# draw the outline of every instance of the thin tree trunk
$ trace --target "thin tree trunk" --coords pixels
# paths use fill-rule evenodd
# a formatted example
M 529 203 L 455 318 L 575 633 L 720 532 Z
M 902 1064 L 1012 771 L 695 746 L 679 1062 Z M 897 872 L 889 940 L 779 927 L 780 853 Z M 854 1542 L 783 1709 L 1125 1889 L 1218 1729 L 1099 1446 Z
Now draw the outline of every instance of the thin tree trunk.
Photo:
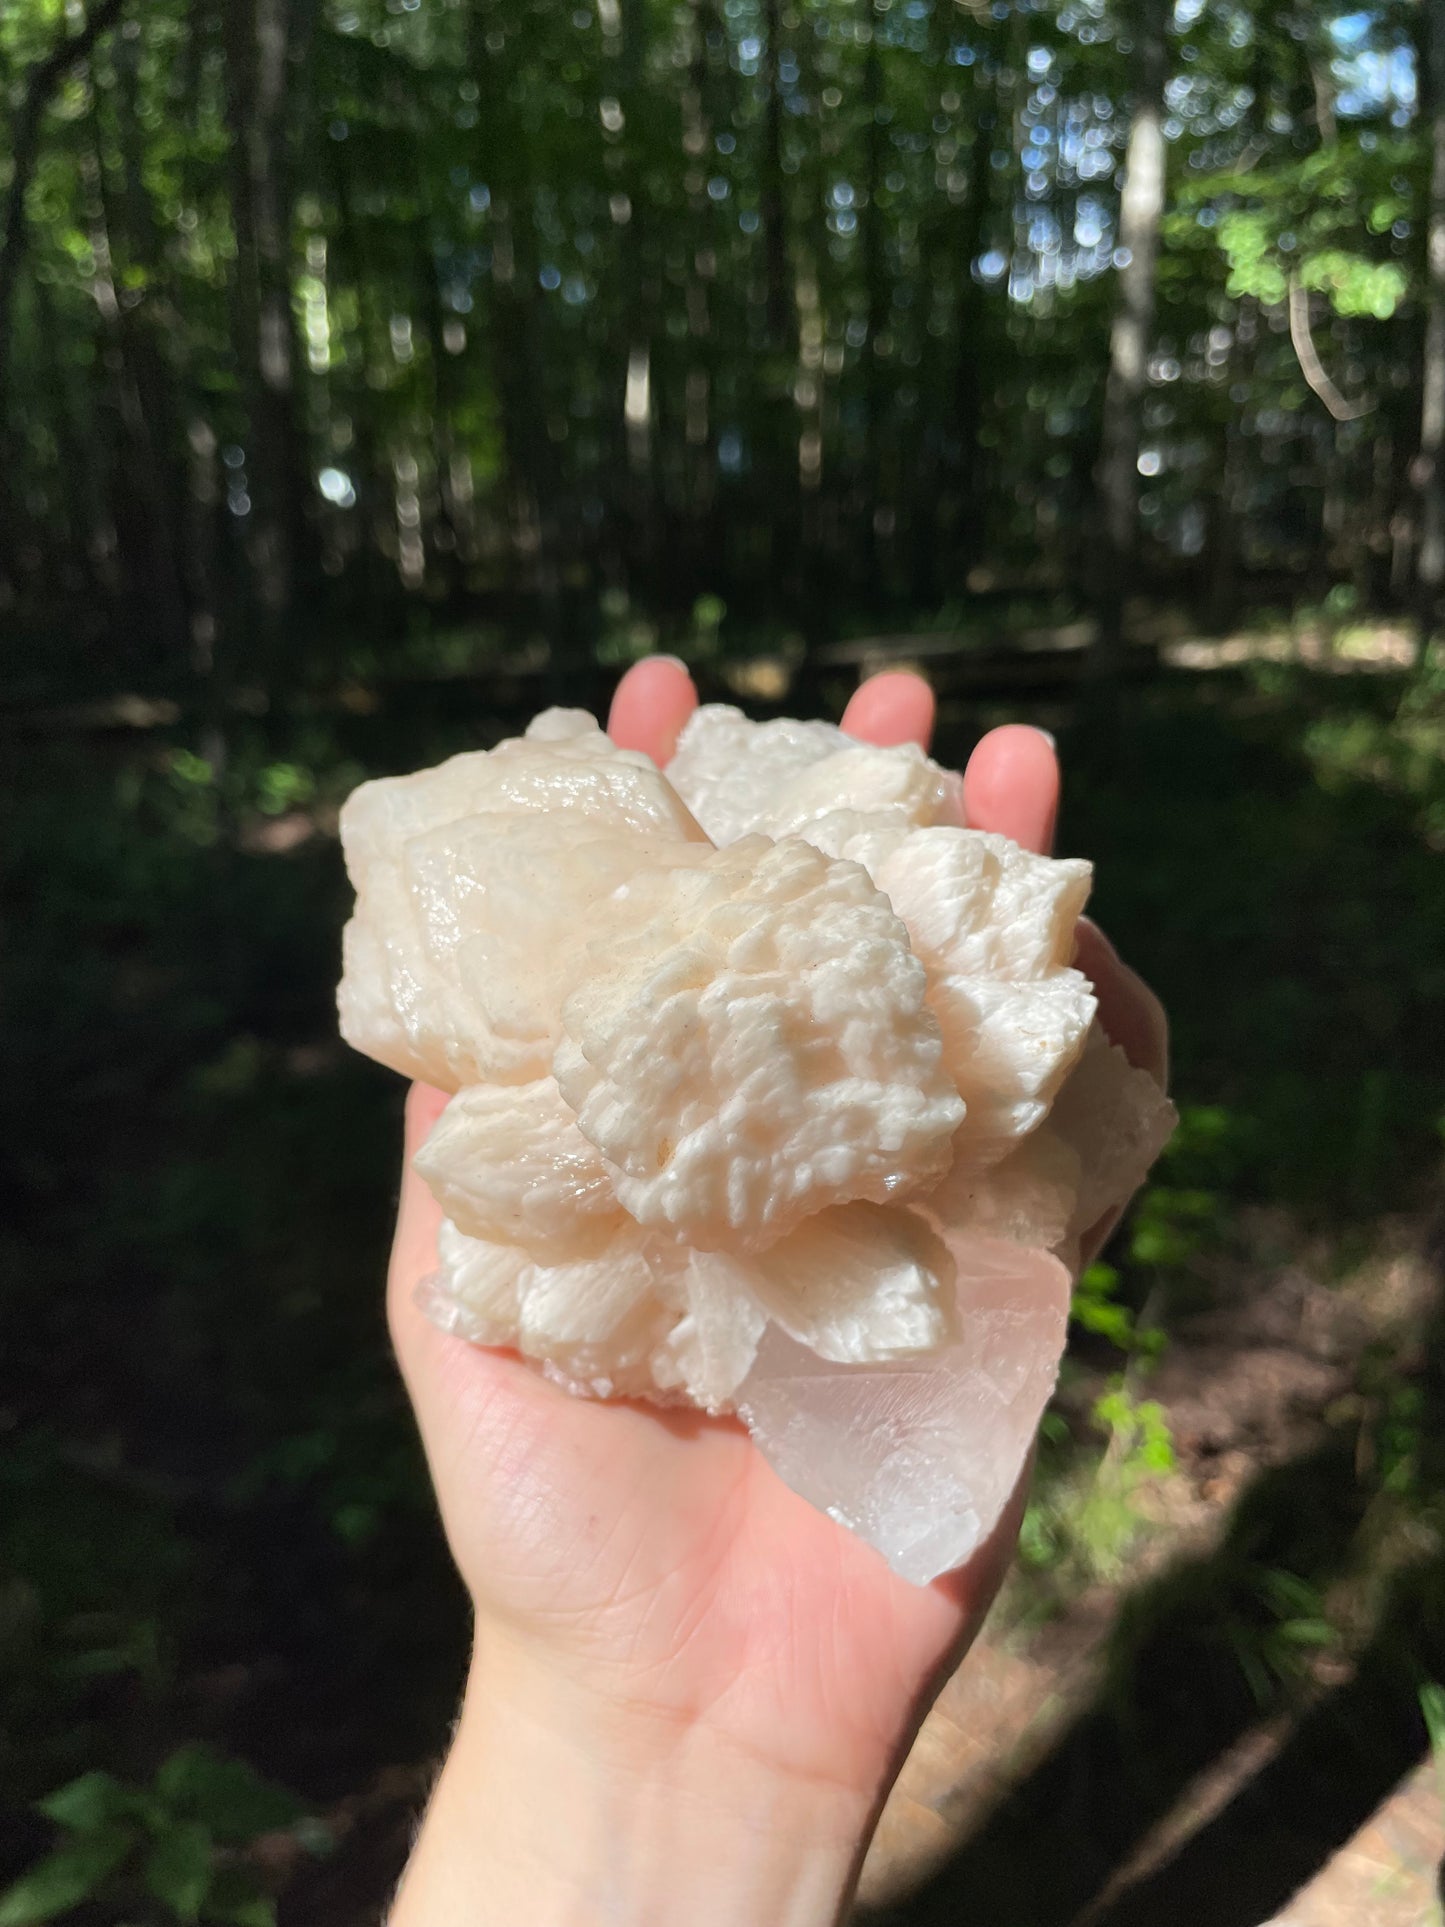
M 1117 302 L 1110 338 L 1101 448 L 1096 482 L 1103 538 L 1096 598 L 1099 629 L 1095 655 L 1100 669 L 1116 668 L 1122 657 L 1124 602 L 1137 570 L 1139 518 L 1138 463 L 1149 352 L 1155 315 L 1158 246 L 1165 187 L 1164 90 L 1167 77 L 1167 0 L 1139 0 L 1134 20 L 1139 79 L 1126 154 L 1118 239 L 1126 258 L 1120 271 Z
M 891 296 L 885 254 L 884 218 L 880 203 L 884 161 L 883 101 L 884 89 L 877 25 L 871 31 L 865 63 L 862 96 L 866 115 L 864 155 L 865 197 L 862 236 L 864 290 L 867 303 L 867 335 L 864 352 L 865 434 L 862 551 L 867 571 L 864 593 L 875 594 L 878 587 L 878 537 L 886 493 L 883 450 L 886 401 L 883 355 L 891 317 Z
M 41 375 L 51 400 L 65 512 L 68 559 L 83 583 L 100 602 L 108 604 L 120 587 L 115 558 L 116 534 L 102 480 L 104 463 L 91 411 L 78 402 L 74 366 L 66 353 L 68 339 L 56 310 L 50 285 L 41 277 L 30 276 L 41 356 Z
M 973 268 L 982 252 L 990 214 L 991 159 L 996 119 L 984 106 L 980 91 L 975 103 L 977 116 L 970 153 L 968 190 L 955 237 L 957 298 L 955 316 L 956 338 L 953 377 L 951 439 L 955 453 L 953 465 L 957 501 L 952 566 L 961 579 L 981 553 L 984 534 L 980 436 L 983 422 L 982 346 L 983 290 Z
M 1420 502 L 1420 534 L 1416 570 L 1416 612 L 1419 659 L 1423 662 L 1438 623 L 1440 596 L 1445 580 L 1445 0 L 1425 0 L 1420 11 L 1422 89 L 1429 129 L 1431 162 L 1426 251 L 1426 310 L 1419 451 L 1414 478 Z
M 40 134 L 45 112 L 67 76 L 90 53 L 98 39 L 116 23 L 127 0 L 102 0 L 79 31 L 62 39 L 53 51 L 31 69 L 9 135 L 11 177 L 0 216 L 0 408 L 8 392 L 8 359 L 14 298 L 26 237 L 26 200 L 38 157 Z
M 1209 558 L 1209 583 L 1204 597 L 1208 620 L 1213 631 L 1224 635 L 1238 621 L 1241 602 L 1241 574 L 1249 465 L 1249 448 L 1243 422 L 1243 411 L 1231 405 L 1226 409 L 1218 493 L 1213 505 L 1212 525 L 1206 551 Z M 1245 295 L 1238 302 L 1225 377 L 1229 389 L 1253 385 L 1260 323 L 1257 298 Z
M 789 298 L 788 251 L 782 168 L 782 99 L 779 71 L 782 37 L 781 0 L 763 0 L 764 44 L 762 78 L 766 89 L 763 162 L 761 177 L 761 212 L 765 249 L 765 302 L 767 341 L 773 350 L 786 350 L 790 345 L 786 339 L 792 310 Z
M 530 561 L 543 626 L 550 645 L 553 684 L 562 677 L 570 638 L 562 632 L 562 559 L 557 517 L 559 482 L 555 452 L 547 432 L 544 346 L 537 300 L 538 268 L 532 201 L 533 168 L 526 127 L 511 106 L 505 69 L 510 14 L 501 0 L 475 0 L 469 20 L 469 56 L 479 91 L 479 169 L 485 166 L 491 187 L 492 264 L 487 306 L 494 375 L 510 491 L 512 552 Z
M 296 57 L 308 31 L 313 0 L 225 0 L 224 21 L 227 109 L 232 141 L 232 197 L 237 256 L 234 290 L 238 348 L 250 417 L 248 554 L 263 622 L 274 638 L 294 602 L 298 559 L 305 528 L 305 457 L 296 412 L 296 351 L 292 315 L 291 204 L 289 148 Z
M 0 210 L 0 600 L 15 587 L 7 557 L 17 553 L 20 517 L 11 481 L 16 469 L 8 429 L 15 301 L 27 239 L 26 203 L 39 153 L 40 137 L 46 111 L 68 75 L 88 56 L 99 39 L 117 22 L 127 0 L 101 0 L 78 31 L 62 38 L 48 55 L 31 68 L 22 90 L 19 104 L 7 133 L 12 175 Z
M 116 520 L 129 532 L 123 551 L 128 587 L 144 617 L 139 629 L 163 665 L 172 669 L 186 658 L 188 626 L 176 514 L 178 504 L 167 486 L 172 450 L 164 427 L 169 399 L 166 370 L 157 366 L 135 308 L 121 304 L 116 286 L 130 260 L 143 254 L 128 248 L 125 215 L 115 202 L 106 166 L 103 105 L 115 89 L 93 86 L 80 161 L 89 242 L 95 265 L 90 288 L 103 324 L 101 357 L 111 382 L 124 453 L 124 505 Z
M 648 586 L 655 604 L 671 602 L 673 551 L 663 535 L 666 506 L 658 456 L 662 438 L 660 416 L 665 397 L 662 361 L 665 345 L 659 322 L 661 303 L 661 253 L 643 167 L 648 19 L 644 0 L 619 0 L 620 38 L 617 49 L 617 93 L 624 117 L 619 142 L 609 150 L 623 189 L 628 212 L 618 250 L 623 283 L 622 324 L 627 366 L 621 395 L 623 439 L 628 473 L 633 567 Z
M 689 572 L 695 584 L 702 584 L 712 558 L 710 536 L 716 493 L 716 439 L 714 429 L 714 361 L 710 291 L 717 269 L 711 234 L 711 205 L 706 191 L 708 155 L 712 138 L 709 31 L 718 19 L 710 0 L 690 0 L 687 15 L 687 63 L 689 79 L 682 106 L 683 177 L 688 209 L 688 263 L 686 293 L 688 348 L 685 419 Z
M 375 309 L 375 284 L 369 269 L 367 250 L 359 230 L 348 170 L 350 164 L 346 144 L 328 140 L 324 148 L 336 210 L 335 248 L 337 282 L 349 280 L 356 293 L 355 365 L 348 354 L 349 379 L 360 396 L 349 409 L 354 435 L 348 465 L 357 499 L 354 522 L 358 532 L 354 579 L 359 583 L 358 607 L 361 622 L 379 625 L 385 620 L 389 584 L 382 581 L 382 559 L 378 536 L 386 515 L 383 497 L 389 497 L 391 484 L 383 481 L 384 464 L 378 449 L 375 414 L 365 399 L 380 383 L 373 366 L 373 344 L 384 330 Z
M 144 180 L 140 64 L 142 36 L 139 26 L 117 38 L 112 64 L 116 86 L 104 90 L 113 101 L 123 179 L 118 201 L 111 196 L 97 119 L 97 178 L 112 244 L 119 241 L 125 263 L 141 268 L 144 299 L 120 311 L 119 326 L 122 350 L 133 385 L 137 448 L 145 473 L 141 484 L 152 520 L 151 549 L 153 564 L 148 587 L 157 607 L 157 627 L 175 667 L 186 665 L 190 654 L 190 592 L 185 541 L 186 485 L 176 407 L 177 393 L 185 387 L 186 331 L 184 320 L 169 296 L 160 227 Z

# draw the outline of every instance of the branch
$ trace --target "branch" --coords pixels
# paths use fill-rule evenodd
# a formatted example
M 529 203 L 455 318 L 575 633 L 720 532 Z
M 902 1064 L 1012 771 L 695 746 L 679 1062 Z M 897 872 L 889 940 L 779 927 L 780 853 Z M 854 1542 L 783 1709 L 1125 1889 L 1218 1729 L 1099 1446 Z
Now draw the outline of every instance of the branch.
M 1304 289 L 1298 274 L 1293 274 L 1289 282 L 1288 309 L 1290 335 L 1302 373 L 1307 383 L 1321 400 L 1335 420 L 1342 422 L 1358 419 L 1372 412 L 1375 404 L 1369 401 L 1348 402 L 1327 374 L 1315 346 L 1311 330 L 1308 291 Z
M 0 221 L 0 379 L 5 370 L 14 293 L 25 245 L 25 207 L 38 155 L 40 132 L 46 110 L 67 74 L 89 54 L 98 39 L 116 23 L 127 0 L 99 0 L 80 31 L 62 38 L 49 54 L 31 67 L 11 131 L 12 172 Z

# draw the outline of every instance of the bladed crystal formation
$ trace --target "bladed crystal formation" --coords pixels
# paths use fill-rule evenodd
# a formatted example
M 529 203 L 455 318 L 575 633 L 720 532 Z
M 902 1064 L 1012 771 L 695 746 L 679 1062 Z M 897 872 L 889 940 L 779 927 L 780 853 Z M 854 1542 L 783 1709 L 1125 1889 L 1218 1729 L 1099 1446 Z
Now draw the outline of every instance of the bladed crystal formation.
M 577 1393 L 648 1398 L 740 1415 L 781 1477 L 920 1584 L 962 1563 L 993 1528 L 1015 1485 L 1058 1366 L 1080 1236 L 1131 1193 L 1168 1136 L 1174 1115 L 1159 1087 L 1103 1038 L 1091 986 L 1070 962 L 1091 870 L 964 827 L 959 780 L 912 747 L 873 749 L 820 722 L 754 722 L 711 705 L 694 714 L 666 771 L 612 744 L 588 714 L 549 710 L 522 737 L 415 774 L 362 784 L 342 811 L 342 839 L 358 902 L 345 936 L 340 1027 L 350 1044 L 395 1069 L 454 1093 L 415 1164 L 443 1208 L 439 1269 L 422 1292 L 430 1316 L 475 1343 L 514 1348 Z

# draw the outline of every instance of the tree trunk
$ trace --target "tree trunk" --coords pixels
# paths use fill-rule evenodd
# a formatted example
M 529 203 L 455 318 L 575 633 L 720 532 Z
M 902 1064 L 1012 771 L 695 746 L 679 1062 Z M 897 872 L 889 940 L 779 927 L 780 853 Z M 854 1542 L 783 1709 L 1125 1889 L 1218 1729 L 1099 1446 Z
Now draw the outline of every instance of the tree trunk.
M 765 246 L 766 297 L 765 302 L 768 346 L 777 351 L 786 350 L 791 310 L 787 256 L 788 249 L 782 175 L 782 127 L 783 111 L 779 67 L 782 39 L 781 0 L 763 0 L 764 44 L 762 78 L 766 89 L 763 162 L 761 176 L 761 212 Z
M 0 405 L 7 393 L 9 348 L 14 297 L 26 238 L 26 201 L 38 154 L 41 128 L 46 110 L 67 76 L 91 51 L 99 37 L 117 22 L 126 0 L 104 0 L 91 13 L 83 29 L 66 37 L 29 73 L 9 133 L 11 176 L 0 217 Z
M 1099 626 L 1095 657 L 1100 668 L 1115 668 L 1122 659 L 1124 602 L 1137 570 L 1139 519 L 1138 463 L 1149 352 L 1155 315 L 1158 244 L 1165 189 L 1164 90 L 1167 77 L 1167 0 L 1139 0 L 1133 24 L 1139 79 L 1126 154 L 1119 222 L 1119 246 L 1125 253 L 1110 339 L 1101 446 L 1096 482 L 1102 539 L 1095 599 Z
M 865 203 L 862 213 L 863 280 L 867 307 L 867 331 L 863 364 L 865 425 L 862 549 L 867 575 L 861 586 L 866 597 L 875 597 L 879 588 L 879 535 L 883 522 L 885 483 L 884 442 L 888 396 L 883 359 L 891 318 L 891 296 L 885 252 L 884 216 L 880 203 L 882 180 L 885 170 L 883 121 L 884 88 L 877 26 L 873 27 L 868 44 L 862 94 L 865 113 L 864 173 Z
M 982 340 L 985 294 L 973 268 L 983 250 L 990 216 L 991 160 L 996 123 L 992 109 L 985 106 L 981 87 L 975 94 L 976 119 L 970 155 L 968 190 L 955 235 L 956 337 L 950 433 L 956 502 L 951 562 L 961 591 L 970 568 L 982 553 L 984 494 L 982 486 L 980 436 L 983 423 Z
M 294 75 L 315 0 L 225 0 L 224 27 L 227 114 L 231 135 L 231 191 L 237 258 L 233 291 L 237 347 L 250 420 L 250 447 L 246 450 L 250 502 L 246 545 L 262 622 L 274 641 L 295 599 L 298 557 L 305 541 L 306 461 L 296 410 L 296 352 L 292 314 L 292 205 L 289 157 Z
M 140 67 L 143 29 L 137 28 L 116 38 L 112 61 L 115 85 L 96 99 L 98 116 L 102 97 L 112 99 L 123 178 L 118 199 L 110 192 L 99 117 L 96 126 L 96 171 L 108 233 L 127 265 L 141 269 L 143 300 L 120 309 L 119 328 L 122 350 L 134 391 L 135 443 L 144 477 L 141 483 L 151 518 L 149 595 L 155 606 L 157 630 L 176 669 L 188 663 L 191 647 L 191 608 L 207 601 L 204 585 L 189 577 L 185 540 L 186 484 L 176 406 L 177 395 L 187 387 L 186 323 L 169 294 L 160 228 L 144 177 Z
M 559 691 L 563 677 L 576 671 L 563 594 L 566 559 L 558 518 L 562 482 L 555 450 L 547 431 L 546 355 L 538 299 L 538 264 L 533 207 L 534 160 L 525 122 L 512 108 L 507 76 L 508 40 L 522 34 L 502 0 L 474 0 L 468 25 L 469 55 L 479 92 L 478 172 L 491 182 L 492 267 L 487 302 L 489 336 L 506 460 L 513 553 L 530 561 L 541 624 L 549 644 L 552 688 Z
M 660 412 L 664 397 L 664 335 L 658 324 L 661 304 L 660 265 L 662 257 L 643 166 L 648 18 L 644 0 L 620 0 L 620 37 L 617 52 L 617 92 L 624 117 L 619 141 L 609 149 L 628 209 L 619 246 L 623 283 L 622 324 L 626 371 L 621 394 L 623 438 L 630 481 L 630 547 L 633 572 L 649 589 L 655 603 L 670 600 L 671 545 L 664 539 L 665 501 L 658 456 L 662 440 Z
M 93 413 L 77 394 L 78 383 L 61 319 L 55 308 L 50 287 L 41 277 L 30 277 L 41 356 L 41 376 L 51 401 L 64 502 L 68 559 L 79 586 L 104 606 L 116 596 L 121 585 L 116 565 L 116 532 L 104 484 L 104 453 L 98 442 Z
M 11 480 L 16 467 L 10 444 L 8 417 L 14 307 L 27 239 L 26 202 L 38 155 L 41 131 L 46 111 L 68 75 L 89 55 L 99 38 L 117 22 L 126 0 L 98 0 L 81 29 L 60 39 L 49 55 L 31 67 L 9 128 L 10 179 L 0 210 L 0 601 L 15 588 L 4 558 L 17 552 L 20 518 Z
M 1416 570 L 1416 612 L 1419 660 L 1423 663 L 1437 628 L 1441 588 L 1445 583 L 1445 0 L 1425 0 L 1419 12 L 1421 39 L 1419 70 L 1429 134 L 1431 159 L 1426 251 L 1426 310 L 1419 451 L 1414 477 L 1419 497 L 1420 534 Z
M 714 422 L 714 360 L 710 291 L 717 272 L 711 205 L 706 188 L 708 158 L 712 141 L 710 32 L 719 24 L 712 0 L 689 0 L 686 19 L 688 84 L 682 102 L 682 168 L 688 211 L 688 256 L 686 302 L 688 339 L 685 416 L 688 571 L 693 589 L 710 586 L 705 578 L 714 565 L 713 522 L 716 497 L 716 440 Z

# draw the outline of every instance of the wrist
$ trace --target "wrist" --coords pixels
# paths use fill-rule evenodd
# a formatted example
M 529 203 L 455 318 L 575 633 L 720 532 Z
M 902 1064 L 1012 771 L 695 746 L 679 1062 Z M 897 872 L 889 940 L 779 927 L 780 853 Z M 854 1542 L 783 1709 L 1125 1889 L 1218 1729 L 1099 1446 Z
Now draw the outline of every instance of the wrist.
M 832 1927 L 849 1898 L 877 1792 L 803 1778 L 751 1756 L 712 1720 L 688 1720 L 602 1700 L 496 1642 L 474 1661 L 456 1733 L 397 1899 L 391 1927 L 483 1927 L 526 1920 L 529 1927 L 596 1927 L 615 1921 L 633 1927 Z

